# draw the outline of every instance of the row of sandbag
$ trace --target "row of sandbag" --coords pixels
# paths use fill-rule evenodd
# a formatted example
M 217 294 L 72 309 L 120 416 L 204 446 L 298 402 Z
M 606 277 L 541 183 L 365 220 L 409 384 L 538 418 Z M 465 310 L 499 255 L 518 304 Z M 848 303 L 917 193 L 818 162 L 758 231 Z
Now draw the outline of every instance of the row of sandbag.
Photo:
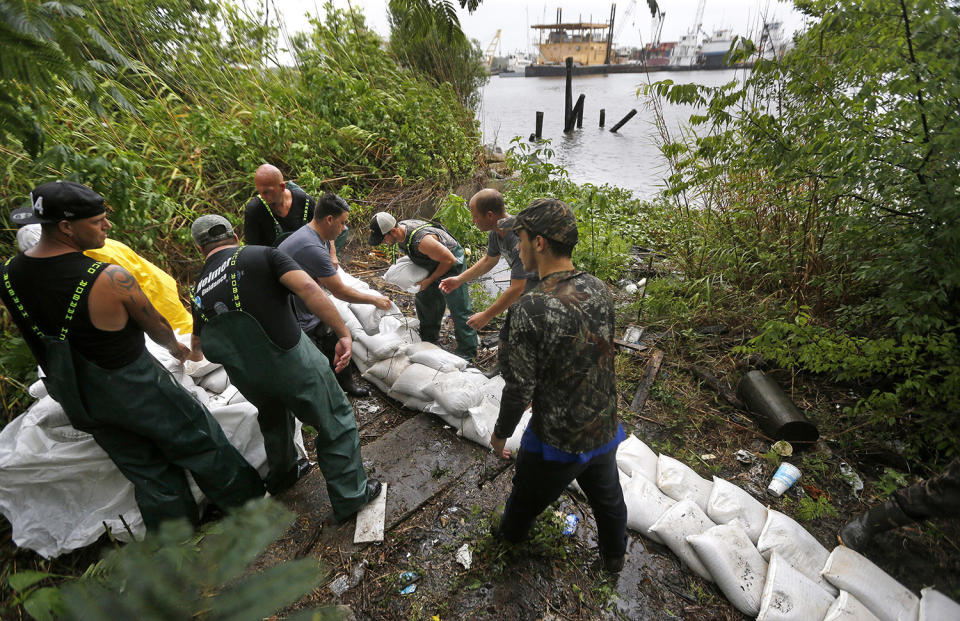
M 134 495 L 133 487 L 89 434 L 73 428 L 61 406 L 47 393 L 42 381 L 37 381 L 28 390 L 36 400 L 27 410 L 0 430 L 0 470 L 2 477 L 0 488 L 0 510 L 11 524 L 13 540 L 18 546 L 33 550 L 45 558 L 52 558 L 95 542 L 108 527 L 116 539 L 126 541 L 143 536 L 145 529 Z M 173 375 L 178 382 L 205 404 L 222 427 L 227 438 L 262 475 L 266 475 L 266 457 L 256 409 L 231 385 L 224 369 L 219 365 L 207 362 L 181 364 L 162 347 L 147 339 L 147 348 Z M 298 421 L 295 438 L 299 456 L 306 457 Z M 195 499 L 200 503 L 203 496 L 188 472 L 188 479 Z M 188 336 L 179 339 L 186 343 Z
M 841 545 L 830 552 L 794 519 L 765 506 L 740 487 L 716 476 L 710 481 L 699 476 L 692 468 L 667 455 L 658 455 L 632 435 L 619 446 L 617 460 L 622 473 L 630 477 L 623 482 L 629 527 L 670 548 L 687 567 L 706 580 L 713 581 L 739 611 L 765 621 L 824 620 L 931 621 L 935 619 L 960 619 L 960 606 L 933 589 L 925 589 L 920 598 L 863 556 Z
M 931 588 L 918 597 L 857 552 L 841 546 L 830 552 L 802 526 L 784 514 L 769 508 L 740 487 L 716 476 L 709 481 L 675 458 L 657 454 L 632 435 L 618 447 L 617 459 L 628 512 L 628 527 L 670 548 L 687 567 L 706 580 L 714 581 L 738 610 L 765 621 L 854 620 L 908 621 L 960 618 L 960 606 Z M 339 303 L 338 307 L 355 338 L 354 357 L 365 378 L 410 409 L 433 413 L 458 430 L 458 434 L 486 447 L 497 418 L 504 382 L 499 376 L 489 380 L 458 357 L 417 339 L 415 320 L 407 320 L 398 312 L 376 314 L 365 308 Z M 514 453 L 531 413 L 527 411 L 507 445 Z

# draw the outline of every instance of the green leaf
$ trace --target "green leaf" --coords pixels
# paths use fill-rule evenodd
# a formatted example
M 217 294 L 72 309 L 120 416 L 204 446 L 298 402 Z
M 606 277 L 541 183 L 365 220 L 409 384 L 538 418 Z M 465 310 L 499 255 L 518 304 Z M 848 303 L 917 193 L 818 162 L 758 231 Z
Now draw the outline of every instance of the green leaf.
M 45 579 L 56 576 L 53 574 L 31 570 L 24 570 L 11 575 L 8 577 L 7 581 L 11 588 L 17 591 L 24 591 L 32 586 Z

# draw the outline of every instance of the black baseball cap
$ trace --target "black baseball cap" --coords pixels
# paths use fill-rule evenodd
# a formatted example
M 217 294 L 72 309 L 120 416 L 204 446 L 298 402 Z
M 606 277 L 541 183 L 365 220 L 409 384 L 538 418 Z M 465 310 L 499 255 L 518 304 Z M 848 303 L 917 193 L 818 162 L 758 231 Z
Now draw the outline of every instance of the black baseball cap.
M 98 216 L 106 211 L 104 199 L 101 195 L 85 185 L 76 182 L 59 180 L 42 184 L 34 188 L 30 195 L 31 206 L 13 210 L 10 217 L 15 225 L 54 223 L 64 220 L 77 220 Z

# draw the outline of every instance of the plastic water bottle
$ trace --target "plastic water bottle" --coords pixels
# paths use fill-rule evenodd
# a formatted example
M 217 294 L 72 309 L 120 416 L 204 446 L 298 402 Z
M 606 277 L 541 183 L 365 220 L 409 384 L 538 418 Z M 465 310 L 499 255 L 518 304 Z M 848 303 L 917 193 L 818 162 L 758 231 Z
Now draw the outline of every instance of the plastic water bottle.
M 564 526 L 562 530 L 562 534 L 568 536 L 572 536 L 576 531 L 579 520 L 578 516 L 574 514 L 566 514 L 564 521 Z

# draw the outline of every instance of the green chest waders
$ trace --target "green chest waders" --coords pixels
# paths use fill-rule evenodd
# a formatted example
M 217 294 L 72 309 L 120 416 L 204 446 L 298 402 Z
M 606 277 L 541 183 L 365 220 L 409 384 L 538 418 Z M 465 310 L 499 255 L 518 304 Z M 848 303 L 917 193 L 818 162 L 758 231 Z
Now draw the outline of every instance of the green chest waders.
M 199 514 L 184 473 L 188 469 L 208 499 L 224 509 L 234 507 L 263 494 L 263 486 L 256 472 L 227 440 L 219 424 L 202 405 L 179 385 L 175 380 L 146 350 L 133 362 L 118 369 L 105 369 L 89 361 L 73 350 L 66 339 L 74 312 L 104 264 L 95 263 L 78 285 L 58 338 L 44 335 L 20 306 L 4 269 L 4 284 L 24 318 L 43 342 L 46 374 L 44 383 L 52 397 L 59 402 L 74 427 L 91 434 L 134 487 L 135 497 L 147 528 L 153 530 L 164 520 L 185 517 L 196 524 Z
M 201 318 L 205 321 L 201 335 L 203 351 L 207 358 L 224 366 L 233 384 L 258 410 L 258 421 L 263 434 L 268 466 L 267 489 L 281 491 L 296 482 L 296 454 L 293 442 L 294 417 L 316 429 L 315 445 L 318 464 L 324 477 L 336 520 L 350 515 L 366 502 L 366 478 L 361 459 L 359 438 L 352 406 L 339 386 L 327 360 L 302 331 L 299 342 L 290 349 L 282 349 L 269 338 L 258 321 L 241 309 L 235 266 L 241 247 L 231 259 L 230 281 L 235 309 L 207 318 L 201 308 Z
M 476 331 L 466 323 L 473 313 L 468 286 L 461 286 L 447 295 L 439 289 L 439 282 L 444 278 L 461 274 L 464 270 L 464 253 L 459 246 L 451 251 L 457 261 L 452 268 L 426 288 L 415 295 L 415 308 L 420 324 L 420 335 L 423 340 L 434 342 L 438 339 L 444 310 L 449 307 L 454 326 L 454 330 L 457 346 L 456 353 L 466 359 L 471 360 L 476 355 L 478 347 L 478 337 Z

